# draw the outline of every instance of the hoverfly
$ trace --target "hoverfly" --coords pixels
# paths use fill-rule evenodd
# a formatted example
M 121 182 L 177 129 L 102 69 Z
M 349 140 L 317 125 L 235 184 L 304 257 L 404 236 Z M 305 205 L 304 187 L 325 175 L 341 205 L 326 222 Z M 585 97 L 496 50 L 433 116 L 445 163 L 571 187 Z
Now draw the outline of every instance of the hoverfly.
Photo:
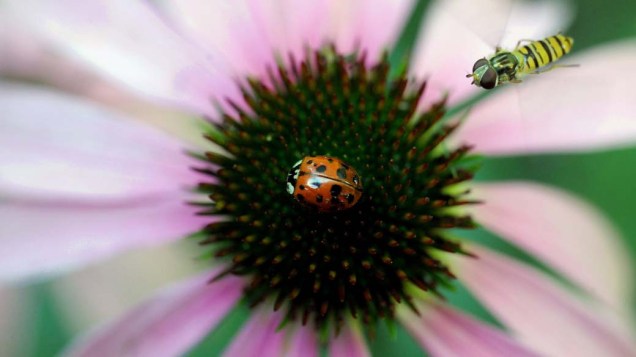
M 573 38 L 558 34 L 541 40 L 520 40 L 514 50 L 508 51 L 497 48 L 496 53 L 488 58 L 482 58 L 476 61 L 473 67 L 473 73 L 466 76 L 468 78 L 473 78 L 472 84 L 485 89 L 491 89 L 506 83 L 516 83 L 520 82 L 522 77 L 528 74 L 542 73 L 556 67 L 553 63 L 571 51 L 573 43 Z M 524 42 L 529 42 L 525 45 L 520 45 Z
M 521 85 L 495 87 L 502 90 L 486 90 L 471 84 L 465 77 L 477 60 L 488 54 L 496 53 L 497 46 L 509 50 L 529 44 L 524 42 L 518 44 L 520 39 L 544 39 L 568 27 L 571 16 L 562 1 L 486 0 L 442 0 L 434 2 L 435 15 L 428 24 L 428 34 L 449 33 L 451 37 L 429 35 L 429 41 L 414 60 L 421 65 L 418 72 L 430 77 L 426 88 L 446 94 L 448 102 L 460 109 L 469 107 L 471 120 L 463 120 L 465 112 L 458 110 L 448 117 L 462 123 L 457 133 L 458 142 L 468 141 L 485 151 L 510 154 L 529 151 L 538 152 L 561 148 L 568 144 L 584 146 L 585 136 L 594 130 L 603 131 L 609 125 L 597 118 L 628 118 L 623 114 L 617 115 L 608 113 L 627 113 L 628 103 L 614 100 L 623 91 L 629 90 L 626 74 L 632 73 L 633 61 L 626 60 L 629 56 L 605 56 L 603 51 L 582 51 L 573 56 L 574 49 L 557 62 L 540 69 L 540 75 L 523 77 Z M 576 117 L 581 128 L 564 125 L 563 118 Z M 562 69 L 571 58 L 580 66 L 574 70 Z M 425 97 L 424 105 L 431 105 L 442 96 Z M 629 45 L 614 45 L 626 53 L 633 53 Z M 461 49 L 449 54 L 449 47 Z M 604 106 L 598 103 L 613 103 Z M 445 68 L 441 72 L 435 68 Z

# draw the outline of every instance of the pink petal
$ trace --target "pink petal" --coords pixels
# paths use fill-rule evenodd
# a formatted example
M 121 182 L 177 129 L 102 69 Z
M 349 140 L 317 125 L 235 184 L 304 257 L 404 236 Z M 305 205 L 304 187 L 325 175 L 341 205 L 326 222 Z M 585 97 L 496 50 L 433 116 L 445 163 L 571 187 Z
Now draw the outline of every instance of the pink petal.
M 457 140 L 475 145 L 478 151 L 492 155 L 562 151 L 580 151 L 628 145 L 636 141 L 636 103 L 633 99 L 633 84 L 636 80 L 636 74 L 633 70 L 633 65 L 636 61 L 636 41 L 631 40 L 595 48 L 579 55 L 567 57 L 561 61 L 566 64 L 581 64 L 576 68 L 561 68 L 529 78 L 523 83 L 498 92 L 473 108 L 468 119 L 457 134 Z
M 476 60 L 494 54 L 496 45 L 511 50 L 519 39 L 539 39 L 555 34 L 565 28 L 570 18 L 568 11 L 561 2 L 543 1 L 536 2 L 505 0 L 456 0 L 454 1 L 435 1 L 429 10 L 421 28 L 420 38 L 413 57 L 412 70 L 416 76 L 427 80 L 427 92 L 421 105 L 425 107 L 449 93 L 449 104 L 454 105 L 483 90 L 470 84 L 471 80 L 464 76 L 471 72 Z
M 623 322 L 613 316 L 600 305 L 588 301 L 584 302 L 579 297 L 560 287 L 550 279 L 527 266 L 482 248 L 472 246 L 468 248 L 477 255 L 477 259 L 456 256 L 450 257 L 460 279 L 495 316 L 521 341 L 542 355 L 557 356 L 630 356 L 636 354 L 636 336 L 629 330 L 625 321 L 630 318 L 624 315 Z M 593 260 L 586 264 L 594 264 Z
M 380 0 L 352 0 L 348 1 L 330 0 L 303 2 L 291 0 L 281 0 L 273 4 L 260 1 L 251 1 L 255 21 L 264 28 L 272 47 L 284 55 L 291 53 L 297 58 L 303 58 L 306 46 L 314 48 L 333 42 L 340 51 L 346 53 L 360 48 L 367 52 L 369 61 L 377 60 L 383 51 L 390 48 L 404 25 L 413 1 L 407 0 L 384 1 Z
M 318 357 L 318 347 L 316 333 L 312 327 L 308 326 L 294 328 L 292 333 L 287 342 L 286 349 L 283 351 L 282 356 L 287 357 Z
M 145 96 L 204 114 L 215 115 L 214 100 L 222 100 L 226 97 L 241 98 L 231 76 L 228 66 L 217 52 L 205 54 L 172 31 L 146 2 L 138 0 L 98 0 L 89 2 L 78 0 L 54 0 L 45 2 L 34 0 L 9 1 L 6 6 L 17 19 L 73 57 L 81 59 L 105 76 L 130 88 Z
M 154 129 L 92 104 L 67 96 L 34 87 L 6 84 L 0 84 L 0 109 L 2 116 L 0 123 L 0 164 L 2 168 L 0 175 L 0 191 L 4 197 L 25 197 L 53 199 L 75 199 L 90 200 L 148 196 L 177 192 L 197 183 L 200 178 L 191 170 L 194 160 L 185 154 L 185 150 L 179 142 Z
M 129 313 L 91 333 L 70 349 L 67 354 L 71 356 L 89 356 L 93 357 L 108 356 L 174 356 L 183 354 L 216 326 L 232 307 L 236 304 L 242 293 L 243 283 L 238 277 L 228 277 L 214 283 L 208 283 L 209 278 L 215 275 L 214 271 L 207 273 L 164 290 Z
M 631 305 L 634 282 L 631 276 L 631 268 L 625 248 L 621 245 L 621 241 L 611 226 L 595 208 L 563 191 L 531 183 L 514 182 L 510 183 L 484 184 L 475 185 L 475 196 L 485 202 L 474 207 L 474 218 L 486 228 L 526 250 L 594 295 L 615 308 L 622 310 Z
M 278 54 L 285 59 L 289 54 L 293 54 L 296 58 L 304 57 L 306 47 L 317 48 L 321 46 L 325 40 L 326 22 L 329 16 L 328 5 L 326 0 L 308 1 L 281 0 L 268 2 L 255 0 L 247 2 L 252 19 L 259 27 L 267 41 L 271 52 L 269 56 L 263 59 L 269 62 L 272 54 Z
M 392 49 L 406 23 L 411 9 L 415 6 L 415 1 L 409 0 L 396 0 L 392 1 L 376 0 L 355 0 L 351 1 L 331 0 L 329 4 L 331 13 L 328 31 L 330 40 L 335 42 L 338 48 L 344 52 L 352 51 L 359 48 L 367 52 L 369 62 L 373 63 L 378 60 L 384 51 Z
M 26 72 L 30 69 L 36 69 L 35 65 L 42 56 L 42 45 L 33 40 L 29 34 L 24 31 L 20 25 L 5 13 L 0 11 L 0 42 L 3 48 L 0 57 L 0 73 L 4 75 L 8 75 L 22 74 Z
M 449 307 L 441 303 L 435 302 L 424 303 L 420 302 L 417 307 L 421 312 L 421 317 L 406 309 L 400 309 L 399 319 L 426 351 L 433 356 L 532 356 L 537 355 L 521 345 L 503 332 L 498 330 Z
M 267 35 L 261 25 L 254 20 L 249 3 L 243 0 L 229 2 L 217 0 L 169 0 L 161 3 L 166 16 L 172 21 L 183 34 L 191 38 L 209 51 L 220 51 L 225 58 L 229 59 L 239 74 L 263 74 L 267 64 L 274 64 L 273 50 L 268 42 Z M 296 2 L 301 5 L 307 2 Z
M 316 357 L 318 353 L 316 334 L 312 327 L 306 326 L 300 326 L 293 322 L 288 322 L 283 329 L 277 330 L 283 319 L 283 315 L 279 312 L 273 312 L 271 307 L 267 307 L 255 312 L 251 318 L 224 352 L 223 355 L 228 357 L 241 356 L 280 357 Z
M 0 257 L 0 281 L 16 280 L 57 273 L 82 266 L 130 249 L 159 244 L 181 238 L 200 229 L 207 223 L 211 222 L 210 217 L 195 216 L 196 208 L 185 203 L 180 195 L 169 195 L 100 204 L 80 203 L 4 202 L 0 205 Z
M 157 244 L 182 237 L 199 229 L 209 220 L 195 215 L 195 208 L 184 203 L 189 198 L 184 189 L 198 182 L 198 177 L 190 170 L 193 160 L 185 155 L 179 143 L 155 130 L 105 110 L 69 97 L 25 86 L 3 85 L 0 89 L 0 108 L 4 114 L 0 125 L 0 162 L 3 169 L 0 175 L 0 191 L 5 200 L 0 209 L 3 224 L 0 230 L 2 242 L 0 269 L 0 280 L 14 280 L 71 269 L 134 247 Z
M 281 313 L 274 312 L 270 310 L 265 310 L 253 314 L 253 316 L 241 330 L 237 337 L 236 336 L 230 345 L 222 354 L 227 357 L 244 356 L 276 357 L 281 355 L 284 348 L 284 344 L 285 330 L 276 331 L 281 322 L 283 317 Z
M 366 357 L 371 356 L 366 342 L 359 326 L 353 321 L 348 321 L 338 336 L 333 339 L 329 344 L 329 356 L 334 357 Z
M 148 123 L 158 126 L 163 130 L 201 148 L 209 149 L 209 142 L 201 134 L 201 117 L 195 117 L 180 110 L 169 110 L 164 106 L 155 105 L 106 80 L 87 68 L 86 63 L 76 60 L 72 60 L 56 51 L 50 43 L 35 35 L 28 33 L 24 27 L 7 19 L 0 12 L 0 43 L 2 43 L 2 54 L 0 58 L 0 76 L 6 76 L 30 82 L 46 84 L 100 103 Z
M 172 19 L 183 33 L 194 39 L 204 47 L 222 52 L 239 71 L 257 75 L 264 75 L 266 67 L 276 65 L 276 54 L 285 60 L 290 53 L 297 58 L 303 58 L 307 47 L 318 48 L 330 42 L 334 42 L 340 50 L 346 52 L 354 50 L 359 46 L 367 51 L 371 60 L 377 60 L 382 51 L 392 45 L 403 25 L 413 1 L 409 0 L 389 1 L 373 0 L 339 1 L 335 0 L 305 1 L 280 0 L 271 2 L 253 1 L 235 1 L 230 5 L 223 1 L 205 1 L 197 0 L 175 1 L 166 1 L 166 16 Z
M 178 242 L 131 251 L 100 263 L 85 267 L 80 270 L 54 277 L 51 292 L 54 296 L 60 316 L 64 316 L 68 326 L 72 326 L 73 331 L 86 331 L 111 319 L 115 316 L 123 315 L 160 289 L 175 282 L 187 279 L 201 272 L 201 268 L 210 266 L 209 260 L 196 259 L 198 255 L 192 240 L 186 239 Z M 158 262 L 170 269 L 157 269 Z

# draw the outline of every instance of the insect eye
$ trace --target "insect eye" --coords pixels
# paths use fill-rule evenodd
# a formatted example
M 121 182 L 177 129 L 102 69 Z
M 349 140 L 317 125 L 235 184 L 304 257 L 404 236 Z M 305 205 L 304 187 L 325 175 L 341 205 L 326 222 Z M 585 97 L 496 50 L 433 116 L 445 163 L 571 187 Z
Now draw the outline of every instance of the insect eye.
M 480 86 L 484 88 L 485 89 L 491 89 L 495 87 L 497 79 L 497 74 L 495 70 L 491 68 L 490 68 L 486 70 L 481 78 L 480 82 Z
M 488 65 L 488 61 L 485 59 L 483 58 L 476 61 L 473 67 L 473 72 L 474 72 L 479 68 L 483 66 L 487 66 Z

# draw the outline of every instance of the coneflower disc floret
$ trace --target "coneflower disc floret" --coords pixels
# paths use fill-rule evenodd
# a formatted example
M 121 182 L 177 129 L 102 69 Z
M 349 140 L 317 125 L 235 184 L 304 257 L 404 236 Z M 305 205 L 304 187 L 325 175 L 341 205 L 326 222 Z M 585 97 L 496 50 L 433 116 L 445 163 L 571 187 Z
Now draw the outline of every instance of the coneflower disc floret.
M 414 286 L 434 293 L 454 275 L 435 255 L 439 251 L 464 253 L 457 243 L 448 238 L 449 229 L 474 227 L 473 220 L 455 207 L 470 202 L 462 198 L 466 191 L 454 189 L 458 183 L 471 179 L 475 168 L 467 146 L 447 150 L 443 142 L 456 127 L 441 121 L 445 111 L 444 102 L 437 103 L 424 113 L 417 110 L 425 86 L 408 81 L 405 74 L 389 79 L 389 62 L 385 55 L 376 65 L 368 66 L 364 54 L 340 55 L 333 46 L 315 51 L 308 51 L 305 60 L 290 59 L 261 80 L 250 78 L 242 88 L 246 108 L 233 104 L 237 114 L 225 114 L 220 120 L 212 121 L 215 130 L 206 136 L 228 153 L 207 153 L 205 171 L 212 178 L 199 186 L 212 199 L 204 214 L 220 216 L 221 220 L 206 226 L 204 245 L 212 244 L 214 255 L 227 261 L 228 267 L 224 274 L 244 275 L 250 282 L 245 291 L 245 298 L 254 305 L 265 300 L 273 301 L 275 309 L 284 309 L 287 318 L 313 321 L 319 328 L 329 322 L 339 323 L 348 315 L 370 322 L 392 317 L 397 302 L 412 305 L 407 287 Z M 328 156 L 338 158 L 353 166 L 364 180 L 364 194 L 353 208 L 335 212 L 320 212 L 300 206 L 286 190 L 287 174 L 294 163 L 307 156 Z

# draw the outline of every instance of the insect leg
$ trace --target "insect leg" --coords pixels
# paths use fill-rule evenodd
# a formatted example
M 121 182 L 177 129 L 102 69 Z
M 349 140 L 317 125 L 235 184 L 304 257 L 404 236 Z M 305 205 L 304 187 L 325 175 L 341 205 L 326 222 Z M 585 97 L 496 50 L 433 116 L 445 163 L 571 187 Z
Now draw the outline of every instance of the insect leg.
M 528 39 L 520 39 L 517 43 L 515 47 L 516 48 L 517 48 L 524 42 L 533 42 L 536 40 Z
M 548 72 L 556 68 L 571 68 L 580 67 L 580 64 L 564 64 L 556 65 L 556 64 L 544 68 L 542 69 L 538 69 L 530 74 L 540 74 Z

